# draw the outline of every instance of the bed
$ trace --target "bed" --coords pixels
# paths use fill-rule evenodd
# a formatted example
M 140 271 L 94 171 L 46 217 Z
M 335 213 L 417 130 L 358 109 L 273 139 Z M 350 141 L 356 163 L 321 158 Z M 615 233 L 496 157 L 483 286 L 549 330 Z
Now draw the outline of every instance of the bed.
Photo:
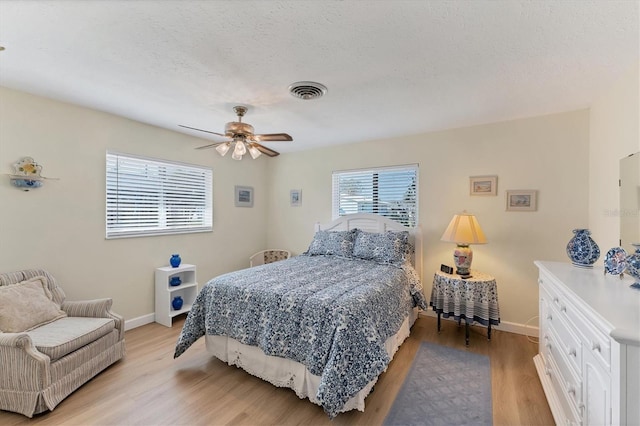
M 189 313 L 177 342 L 174 357 L 178 357 L 201 337 L 205 336 L 207 351 L 221 360 L 244 370 L 277 386 L 292 388 L 298 396 L 321 406 L 331 418 L 342 412 L 356 409 L 364 412 L 364 401 L 402 343 L 408 336 L 419 309 L 426 309 L 420 278 L 422 270 L 422 246 L 419 228 L 410 229 L 378 215 L 355 214 L 345 216 L 326 224 L 317 224 L 313 240 L 305 253 L 282 261 L 225 274 L 210 280 L 200 291 Z

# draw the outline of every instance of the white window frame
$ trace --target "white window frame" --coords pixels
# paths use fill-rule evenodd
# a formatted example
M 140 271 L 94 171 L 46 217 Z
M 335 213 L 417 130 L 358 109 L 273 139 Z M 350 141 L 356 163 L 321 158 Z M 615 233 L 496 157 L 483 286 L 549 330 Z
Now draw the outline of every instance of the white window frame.
M 418 197 L 419 191 L 419 168 L 418 164 L 403 165 L 336 171 L 332 172 L 332 215 L 333 219 L 352 213 L 365 211 L 383 216 L 400 223 L 407 227 L 412 228 L 418 225 L 419 212 L 418 211 L 419 201 Z M 397 206 L 394 214 L 394 208 L 390 207 L 391 211 L 383 211 L 383 204 L 379 197 L 380 186 L 381 182 L 377 179 L 380 174 L 388 173 L 399 172 L 407 173 L 408 175 L 415 174 L 414 203 L 411 203 L 406 207 L 409 211 L 405 217 L 398 217 L 404 213 L 397 213 Z M 347 209 L 344 195 L 340 197 L 340 183 L 342 178 L 344 186 L 344 180 L 350 178 L 358 179 L 365 177 L 370 174 L 372 181 L 371 185 L 373 197 L 370 201 L 366 195 L 354 195 L 350 203 L 357 204 L 357 207 L 351 206 Z M 363 210 L 360 205 L 364 203 L 371 203 L 371 211 Z
M 211 232 L 213 219 L 212 169 L 201 166 L 110 151 L 106 152 L 105 228 L 106 239 L 204 232 Z

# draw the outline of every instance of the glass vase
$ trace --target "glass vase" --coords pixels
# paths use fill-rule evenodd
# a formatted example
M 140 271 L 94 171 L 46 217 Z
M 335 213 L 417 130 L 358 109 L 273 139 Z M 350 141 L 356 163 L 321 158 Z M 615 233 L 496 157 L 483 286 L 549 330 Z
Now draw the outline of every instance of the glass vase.
M 175 268 L 179 267 L 179 266 L 181 262 L 181 258 L 179 254 L 172 254 L 171 258 L 170 259 L 170 265 Z

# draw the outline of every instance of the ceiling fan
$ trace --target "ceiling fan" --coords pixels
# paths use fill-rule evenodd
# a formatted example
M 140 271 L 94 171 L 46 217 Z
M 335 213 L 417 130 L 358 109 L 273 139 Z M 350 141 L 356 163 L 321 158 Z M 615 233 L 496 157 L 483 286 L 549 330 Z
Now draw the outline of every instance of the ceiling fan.
M 233 145 L 232 158 L 235 160 L 241 160 L 243 156 L 248 151 L 253 159 L 257 158 L 262 154 L 272 157 L 279 155 L 279 153 L 258 143 L 261 142 L 292 141 L 292 137 L 285 133 L 263 134 L 255 134 L 253 126 L 247 123 L 242 123 L 242 118 L 247 111 L 247 107 L 243 106 L 235 106 L 234 109 L 238 117 L 238 121 L 230 122 L 226 123 L 224 134 L 183 125 L 178 125 L 181 127 L 216 135 L 230 139 L 230 141 L 218 142 L 195 148 L 199 149 L 215 148 L 221 156 L 226 155 Z

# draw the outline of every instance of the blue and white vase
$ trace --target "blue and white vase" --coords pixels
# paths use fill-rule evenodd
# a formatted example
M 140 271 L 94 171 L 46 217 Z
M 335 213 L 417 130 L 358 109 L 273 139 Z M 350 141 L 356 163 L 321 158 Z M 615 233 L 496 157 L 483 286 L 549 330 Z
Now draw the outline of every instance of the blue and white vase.
M 640 283 L 640 243 L 635 243 L 631 245 L 633 245 L 635 249 L 635 252 L 627 257 L 626 262 L 626 272 L 633 276 L 636 281 L 636 283 Z
M 181 258 L 179 254 L 172 254 L 171 258 L 170 259 L 170 265 L 175 268 L 179 267 L 179 266 L 181 262 Z
M 183 300 L 181 296 L 176 296 L 172 301 L 172 306 L 174 310 L 179 310 L 182 308 L 183 304 Z
M 581 267 L 592 267 L 600 256 L 600 250 L 597 244 L 590 236 L 590 231 L 587 229 L 574 229 L 573 231 L 575 235 L 568 243 L 566 249 L 568 255 L 574 265 Z

